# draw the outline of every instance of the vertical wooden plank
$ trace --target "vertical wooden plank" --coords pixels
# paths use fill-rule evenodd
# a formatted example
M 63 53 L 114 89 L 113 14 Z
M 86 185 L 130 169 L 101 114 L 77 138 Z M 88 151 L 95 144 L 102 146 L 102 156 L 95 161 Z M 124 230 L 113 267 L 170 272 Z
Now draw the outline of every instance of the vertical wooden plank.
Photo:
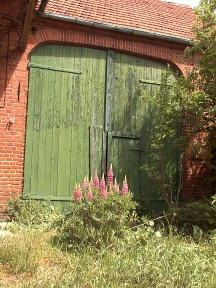
M 31 69 L 31 80 L 29 83 L 29 90 L 32 92 L 28 94 L 28 108 L 27 106 L 28 112 L 26 118 L 27 123 L 26 126 L 26 146 L 24 173 L 25 176 L 24 181 L 24 193 L 26 194 L 30 194 L 31 192 L 31 186 L 32 164 L 33 143 L 34 135 L 34 93 L 36 90 L 37 85 L 36 81 L 32 81 L 32 79 L 39 79 L 38 74 L 39 70 L 37 69 Z
M 82 77 L 74 77 L 74 74 L 71 78 L 70 95 L 71 103 L 70 107 L 71 111 L 71 123 L 70 130 L 71 128 L 70 140 L 71 144 L 70 155 L 70 189 L 73 190 L 74 186 L 77 181 L 77 166 L 79 162 L 79 159 L 77 159 L 77 155 L 78 135 L 78 112 L 79 114 L 78 107 L 78 101 L 80 93 L 81 80 L 83 76 L 82 74 Z M 70 57 L 69 55 L 70 63 L 71 67 L 75 67 L 75 69 L 82 71 L 83 71 L 83 67 L 81 66 L 81 62 L 80 60 L 81 56 L 81 52 L 82 50 L 75 47 L 70 47 L 69 51 Z
M 34 129 L 36 129 L 35 110 L 35 99 L 37 99 L 37 94 L 38 90 L 36 88 L 38 83 L 37 83 L 33 81 L 29 81 L 29 86 L 33 92 L 32 95 L 29 91 L 28 96 L 28 106 L 27 121 L 27 125 L 26 130 L 27 128 L 26 137 L 26 147 L 25 152 L 26 150 L 25 157 L 25 172 L 27 176 L 24 181 L 24 193 L 29 194 L 34 192 L 32 192 L 33 184 L 33 177 L 31 177 L 35 174 L 33 169 L 32 168 L 32 157 L 34 149 L 37 144 L 36 140 L 35 146 L 34 147 L 32 139 L 35 139 L 35 133 Z M 37 79 L 39 78 L 39 69 L 30 69 L 30 73 Z M 26 186 L 27 180 L 30 184 L 29 187 Z
M 95 126 L 91 125 L 89 129 L 90 136 L 89 141 L 90 139 L 90 171 L 91 175 L 94 175 L 95 169 L 101 176 L 102 171 L 101 170 L 102 152 L 103 146 L 103 127 L 101 126 Z
M 34 113 L 33 125 L 32 129 L 34 130 L 34 134 L 32 146 L 32 158 L 31 163 L 32 167 L 31 180 L 31 193 L 35 195 L 37 195 L 38 181 L 37 182 L 38 176 L 38 156 L 40 137 L 40 132 L 39 134 L 40 128 L 40 117 L 41 119 L 40 111 L 42 95 L 42 89 L 41 82 L 39 82 L 39 79 L 41 79 L 42 71 L 38 70 L 38 77 L 36 81 L 37 85 L 36 84 L 35 89 L 33 92 L 34 106 L 33 115 Z
M 68 169 L 69 169 L 67 161 L 69 153 L 67 143 L 67 121 L 66 117 L 67 95 L 67 87 L 68 73 L 61 73 L 61 76 L 59 96 L 59 106 L 60 104 L 59 111 L 59 126 L 58 149 L 58 172 L 57 193 L 58 197 L 64 197 L 68 196 L 68 190 L 69 188 L 67 184 L 68 184 Z M 58 67 L 67 67 L 66 64 L 67 61 L 66 52 L 67 47 L 63 48 L 65 49 L 60 49 L 60 47 L 58 47 L 58 52 L 57 54 L 61 60 L 59 61 L 58 65 L 62 65 Z
M 44 159 L 43 166 L 44 166 L 43 173 L 44 173 L 43 190 L 44 195 L 51 197 L 52 196 L 54 192 L 51 187 L 51 184 L 53 180 L 51 176 L 52 162 L 52 154 L 53 132 L 53 124 L 54 112 L 53 110 L 54 100 L 55 74 L 57 74 L 53 71 L 50 71 L 50 73 L 46 75 L 46 80 L 44 84 L 45 96 L 47 100 L 46 105 L 46 116 L 47 120 L 46 123 L 46 127 L 44 127 L 45 133 L 45 139 L 44 156 L 43 154 Z M 50 55 L 51 53 L 51 46 L 44 46 L 43 52 L 44 58 L 43 56 L 43 61 L 47 64 L 51 66 L 56 66 L 54 59 L 50 56 L 47 60 L 45 55 Z
M 105 131 L 111 131 L 112 129 L 111 124 L 112 126 L 113 121 L 111 113 L 113 112 L 111 108 L 112 107 L 113 107 L 112 103 L 116 77 L 117 77 L 115 73 L 115 54 L 113 51 L 109 50 L 108 51 L 107 55 L 106 82 L 106 95 L 105 99 L 106 103 L 105 104 Z
M 60 116 L 61 102 L 62 78 L 62 73 L 58 71 L 50 71 L 50 76 L 47 80 L 49 87 L 48 93 L 52 95 L 53 100 L 52 109 L 53 110 L 52 114 L 53 118 L 51 128 L 52 126 L 52 138 L 50 138 L 51 154 L 50 169 L 46 172 L 50 174 L 50 180 L 51 194 L 57 197 L 59 196 L 58 191 L 58 186 L 59 176 L 58 172 L 60 168 L 59 157 L 59 142 L 61 122 Z M 58 51 L 58 46 L 54 45 L 55 46 L 46 47 L 50 49 L 50 54 L 46 54 L 52 57 L 47 57 L 46 62 L 58 67 L 60 64 L 59 58 L 61 59 L 60 51 Z
M 39 111 L 40 117 L 39 122 L 39 126 L 36 133 L 38 134 L 38 145 L 37 166 L 37 180 L 39 179 L 43 179 L 43 181 L 37 181 L 37 187 L 36 191 L 37 195 L 47 196 L 46 193 L 49 193 L 44 191 L 44 184 L 48 181 L 47 172 L 47 156 L 46 149 L 47 151 L 47 146 L 46 144 L 48 139 L 47 136 L 48 136 L 47 131 L 47 121 L 48 99 L 48 95 L 49 85 L 47 79 L 50 79 L 51 74 L 50 71 L 44 70 L 40 70 L 41 76 L 40 75 L 41 81 L 41 86 L 40 91 L 41 94 L 39 106 L 40 107 Z M 41 52 L 41 57 L 42 63 L 44 63 L 47 52 L 45 47 L 44 46 Z M 46 108 L 46 113 L 43 113 L 43 111 L 42 107 Z
M 36 158 L 37 164 L 37 179 L 43 179 L 43 181 L 37 181 L 37 186 L 36 190 L 37 194 L 42 195 L 44 196 L 43 185 L 46 178 L 46 173 L 44 173 L 45 164 L 46 160 L 45 158 L 46 144 L 46 118 L 46 114 L 42 112 L 42 107 L 47 107 L 47 94 L 45 93 L 46 87 L 46 81 L 45 79 L 47 76 L 45 70 L 41 70 L 41 79 L 45 80 L 45 81 L 42 82 L 41 96 L 40 101 L 39 123 L 36 134 L 38 135 L 38 147 L 37 160 Z

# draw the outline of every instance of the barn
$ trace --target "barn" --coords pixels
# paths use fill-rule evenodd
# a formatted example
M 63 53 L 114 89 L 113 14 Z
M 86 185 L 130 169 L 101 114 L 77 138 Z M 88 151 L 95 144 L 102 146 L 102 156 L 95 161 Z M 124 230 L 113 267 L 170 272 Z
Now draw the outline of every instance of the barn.
M 120 183 L 126 173 L 130 187 L 136 199 L 148 199 L 153 203 L 159 203 L 161 199 L 152 182 L 141 167 L 148 162 L 151 142 L 151 129 L 154 124 L 154 110 L 141 98 L 144 92 L 155 96 L 161 84 L 161 73 L 169 66 L 180 75 L 184 75 L 188 64 L 183 60 L 184 49 L 189 45 L 192 38 L 192 27 L 195 17 L 194 10 L 188 6 L 157 0 L 68 0 L 26 0 L 10 1 L 0 0 L 0 26 L 2 31 L 0 41 L 1 64 L 0 93 L 0 208 L 4 208 L 9 197 L 24 193 L 35 199 L 43 199 L 47 197 L 53 201 L 64 203 L 69 201 L 74 185 L 97 170 L 100 175 L 107 172 L 111 162 L 116 176 Z M 206 172 L 202 162 L 192 162 L 185 156 L 181 174 L 182 186 L 182 195 L 186 198 L 198 198 L 204 190 L 203 178 Z M 172 153 L 169 157 L 168 173 L 177 188 L 180 178 L 178 154 Z

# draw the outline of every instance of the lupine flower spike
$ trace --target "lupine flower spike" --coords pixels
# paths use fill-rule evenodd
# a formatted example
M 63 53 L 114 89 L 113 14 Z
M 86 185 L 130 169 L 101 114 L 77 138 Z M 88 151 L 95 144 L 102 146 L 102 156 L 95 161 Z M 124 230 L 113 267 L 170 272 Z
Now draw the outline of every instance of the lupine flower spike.
M 98 175 L 96 170 L 95 173 L 93 180 L 93 187 L 97 189 L 99 189 L 99 180 Z
M 88 185 L 89 183 L 87 179 L 87 177 L 85 177 L 82 185 L 82 190 L 86 191 L 88 189 Z
M 92 177 L 92 175 L 89 183 L 91 187 L 94 187 L 94 185 Z
M 100 192 L 104 192 L 105 190 L 106 184 L 105 183 L 104 174 L 103 172 L 102 178 L 100 182 L 100 187 L 99 185 Z
M 74 199 L 76 202 L 80 202 L 82 198 L 82 192 L 79 184 L 78 188 L 76 183 L 76 185 L 73 193 Z
M 107 200 L 107 186 L 103 192 L 102 193 L 101 191 L 99 196 L 100 200 Z
M 109 187 L 109 191 L 108 194 L 111 195 L 113 194 L 112 185 L 110 183 Z
M 104 178 L 104 173 L 100 182 L 100 188 L 99 186 L 100 192 L 100 197 L 99 195 L 100 199 L 101 200 L 105 200 L 107 199 L 107 195 L 106 186 Z
M 94 198 L 91 188 L 90 183 L 88 186 L 87 199 L 89 200 L 93 200 Z
M 125 195 L 128 194 L 128 186 L 126 177 L 125 175 L 125 180 L 123 181 L 122 192 L 121 193 L 123 197 Z
M 113 189 L 115 192 L 119 192 L 119 186 L 115 177 L 114 186 L 113 184 Z
M 108 178 L 108 183 L 106 184 L 111 185 L 109 184 L 113 185 L 113 176 L 112 163 L 108 172 L 108 176 L 107 174 Z

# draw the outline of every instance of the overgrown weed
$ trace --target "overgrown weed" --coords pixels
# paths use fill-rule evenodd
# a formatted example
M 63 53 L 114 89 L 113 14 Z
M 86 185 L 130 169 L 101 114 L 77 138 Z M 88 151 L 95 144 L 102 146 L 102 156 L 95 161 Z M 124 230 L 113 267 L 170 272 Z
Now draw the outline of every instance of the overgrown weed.
M 0 239 L 0 287 L 58 288 L 63 287 L 91 288 L 100 287 L 123 288 L 127 287 L 150 288 L 178 288 L 187 287 L 214 288 L 216 281 L 216 244 L 214 230 L 211 234 L 205 234 L 201 228 L 195 228 L 194 232 L 186 237 L 173 225 L 176 216 L 171 213 L 163 215 L 153 221 L 146 216 L 141 219 L 140 223 L 133 222 L 133 225 L 129 225 L 131 220 L 129 212 L 131 198 L 128 192 L 123 195 L 113 190 L 114 195 L 110 193 L 101 200 L 100 193 L 107 191 L 100 188 L 99 193 L 95 190 L 87 200 L 77 189 L 75 195 L 80 197 L 75 203 L 79 213 L 60 217 L 64 229 L 49 225 L 50 231 L 43 225 L 44 221 L 39 226 L 36 218 L 32 214 L 33 223 L 28 223 L 12 227 L 15 232 L 14 237 Z M 86 226 L 93 234 L 97 226 L 99 232 L 92 236 L 86 241 L 81 241 Z M 80 232 L 78 241 L 71 241 L 74 231 Z M 113 230 L 114 235 L 107 239 L 105 234 Z M 26 211 L 25 205 L 29 202 L 23 202 L 21 211 Z M 120 209 L 117 209 L 121 200 L 121 210 L 125 213 L 123 218 Z M 81 226 L 74 228 L 74 224 L 78 223 L 81 219 Z M 113 225 L 106 229 L 112 219 Z M 107 208 L 97 213 L 100 207 Z M 65 239 L 60 236 L 67 234 Z M 117 220 L 121 219 L 121 226 Z M 96 220 L 96 225 L 91 229 Z M 25 215 L 21 213 L 21 218 Z M 93 202 L 92 195 L 95 197 Z M 93 243 L 95 238 L 97 242 Z
M 129 229 L 125 235 L 124 239 L 118 238 L 114 244 L 100 249 L 89 245 L 73 245 L 69 251 L 58 248 L 52 244 L 53 232 L 38 232 L 37 230 L 29 231 L 25 230 L 15 237 L 2 240 L 0 250 L 0 261 L 2 266 L 5 271 L 10 267 L 9 276 L 4 282 L 0 283 L 0 287 L 78 287 L 82 288 L 87 287 L 155 287 L 173 287 L 215 287 L 216 279 L 216 243 L 201 238 L 199 243 L 195 242 L 192 237 L 186 238 L 182 235 L 175 233 L 169 236 L 165 230 L 155 230 L 149 226 L 141 226 L 137 230 Z M 10 276 L 14 280 L 10 282 Z

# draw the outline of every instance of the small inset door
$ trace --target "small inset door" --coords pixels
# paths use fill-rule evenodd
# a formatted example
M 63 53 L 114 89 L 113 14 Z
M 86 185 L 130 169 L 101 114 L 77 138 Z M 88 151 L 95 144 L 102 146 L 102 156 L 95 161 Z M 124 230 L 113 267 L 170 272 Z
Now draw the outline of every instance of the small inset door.
M 139 136 L 131 135 L 131 133 L 112 132 L 108 132 L 108 151 L 107 155 L 108 161 L 108 167 L 112 163 L 114 173 L 114 177 L 116 177 L 119 184 L 122 185 L 125 175 L 126 175 L 129 188 L 136 198 L 140 194 L 141 188 L 141 184 L 140 177 L 142 172 L 140 168 L 141 155 L 142 151 L 140 145 L 141 144 Z

